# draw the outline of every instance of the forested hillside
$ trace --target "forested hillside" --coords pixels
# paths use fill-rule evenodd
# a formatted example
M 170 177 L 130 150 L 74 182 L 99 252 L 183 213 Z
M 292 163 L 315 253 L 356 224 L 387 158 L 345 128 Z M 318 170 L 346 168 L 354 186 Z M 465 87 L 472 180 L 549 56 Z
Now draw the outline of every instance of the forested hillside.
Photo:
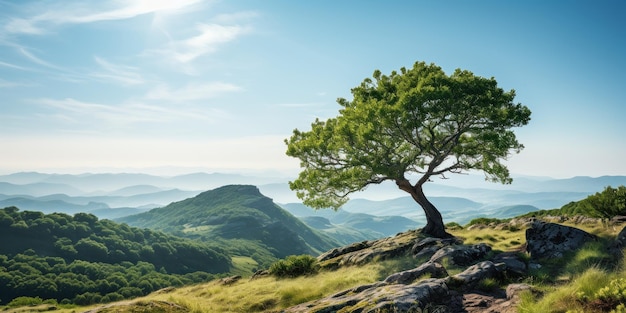
M 578 215 L 606 219 L 610 219 L 619 216 L 626 216 L 626 186 L 622 185 L 617 187 L 607 186 L 602 192 L 598 192 L 587 197 L 579 201 L 573 201 L 563 206 L 559 209 L 547 210 L 541 210 L 537 212 L 533 212 L 526 215 L 535 215 L 539 216 L 552 215 L 575 216 Z
M 257 187 L 249 185 L 229 185 L 204 192 L 194 197 L 143 213 L 119 219 L 119 221 L 138 227 L 145 227 L 199 240 L 220 243 L 230 255 L 250 256 L 262 266 L 267 266 L 277 259 L 294 254 L 318 254 L 339 245 L 335 240 L 309 227 L 259 192 Z
M 137 228 L 107 220 L 99 220 L 94 214 L 78 213 L 72 216 L 61 213 L 44 214 L 40 212 L 22 211 L 15 207 L 0 209 L 0 302 L 6 303 L 17 297 L 24 296 L 54 299 L 60 302 L 83 304 L 116 300 L 143 295 L 167 286 L 176 286 L 213 279 L 217 273 L 229 272 L 231 265 L 230 258 L 219 248 L 203 243 L 173 236 L 157 231 Z

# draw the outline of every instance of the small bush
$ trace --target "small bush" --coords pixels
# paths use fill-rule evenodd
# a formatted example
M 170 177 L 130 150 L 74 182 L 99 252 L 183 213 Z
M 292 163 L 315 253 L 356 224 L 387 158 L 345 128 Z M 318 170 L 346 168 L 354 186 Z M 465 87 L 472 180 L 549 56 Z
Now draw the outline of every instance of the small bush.
M 609 282 L 608 286 L 601 288 L 596 292 L 595 296 L 596 298 L 613 307 L 618 307 L 616 306 L 625 302 L 626 302 L 626 279 L 622 278 L 618 278 Z
M 464 228 L 459 224 L 456 222 L 450 222 L 446 224 L 445 223 L 445 227 L 450 230 L 459 230 Z
M 501 223 L 504 221 L 503 220 L 495 218 L 480 217 L 480 218 L 473 219 L 465 226 L 468 227 L 474 225 L 488 225 L 492 223 Z
M 8 307 L 13 307 L 32 306 L 39 305 L 43 303 L 43 300 L 39 297 L 34 297 L 20 296 L 22 297 L 17 297 L 12 300 L 12 301 L 8 303 Z
M 312 256 L 308 255 L 293 255 L 281 260 L 276 262 L 271 265 L 269 270 L 270 274 L 279 277 L 296 277 L 304 275 L 314 274 L 318 272 L 319 266 L 317 259 Z

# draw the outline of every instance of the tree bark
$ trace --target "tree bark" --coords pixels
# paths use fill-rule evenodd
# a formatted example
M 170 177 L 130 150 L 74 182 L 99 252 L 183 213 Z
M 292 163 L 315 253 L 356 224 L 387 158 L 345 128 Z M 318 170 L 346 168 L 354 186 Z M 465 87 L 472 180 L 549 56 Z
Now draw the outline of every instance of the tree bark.
M 423 209 L 426 217 L 427 224 L 421 231 L 425 234 L 439 238 L 449 238 L 453 236 L 445 231 L 445 226 L 441 214 L 438 210 L 426 197 L 420 184 L 412 185 L 406 180 L 402 181 L 396 181 L 396 183 L 401 190 L 408 192 L 411 196 Z

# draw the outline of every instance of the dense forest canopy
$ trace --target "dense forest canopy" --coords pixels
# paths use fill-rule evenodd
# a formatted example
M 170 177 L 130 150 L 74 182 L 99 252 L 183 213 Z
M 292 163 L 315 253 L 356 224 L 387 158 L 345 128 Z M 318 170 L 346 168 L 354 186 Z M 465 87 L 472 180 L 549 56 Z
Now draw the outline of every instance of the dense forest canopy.
M 61 213 L 44 214 L 40 212 L 22 211 L 15 207 L 0 209 L 0 285 L 1 303 L 6 303 L 19 296 L 35 296 L 80 304 L 111 301 L 143 295 L 166 286 L 174 286 L 211 279 L 215 274 L 229 272 L 231 265 L 230 258 L 219 248 L 200 242 L 173 236 L 160 232 L 132 227 L 107 220 L 100 220 L 92 214 L 78 213 L 72 216 Z

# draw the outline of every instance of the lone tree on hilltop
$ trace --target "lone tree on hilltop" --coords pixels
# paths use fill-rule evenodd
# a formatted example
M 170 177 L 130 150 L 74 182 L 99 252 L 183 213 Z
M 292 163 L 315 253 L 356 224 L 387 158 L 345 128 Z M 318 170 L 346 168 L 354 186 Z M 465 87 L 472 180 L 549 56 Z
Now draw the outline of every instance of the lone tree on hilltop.
M 479 77 L 468 71 L 458 69 L 448 77 L 439 66 L 417 62 L 411 69 L 401 68 L 400 73 L 393 71 L 388 77 L 377 70 L 373 74 L 374 80 L 367 78 L 358 86 L 352 89 L 353 101 L 341 98 L 336 101 L 341 105 L 338 116 L 324 121 L 317 119 L 312 123 L 310 131 L 294 130 L 292 136 L 286 140 L 288 155 L 300 159 L 302 170 L 296 180 L 290 182 L 290 187 L 305 204 L 314 208 L 340 208 L 348 199 L 348 194 L 365 189 L 369 185 L 391 180 L 402 190 L 408 193 L 424 210 L 427 223 L 421 232 L 436 237 L 448 237 L 440 212 L 426 197 L 421 187 L 434 176 L 443 176 L 447 173 L 460 173 L 471 169 L 482 170 L 489 181 L 507 183 L 512 181 L 507 168 L 502 162 L 513 152 L 518 153 L 522 148 L 511 128 L 526 125 L 530 120 L 531 111 L 525 106 L 514 103 L 515 90 L 506 92 L 497 86 L 496 80 Z M 413 184 L 407 177 L 420 177 Z

